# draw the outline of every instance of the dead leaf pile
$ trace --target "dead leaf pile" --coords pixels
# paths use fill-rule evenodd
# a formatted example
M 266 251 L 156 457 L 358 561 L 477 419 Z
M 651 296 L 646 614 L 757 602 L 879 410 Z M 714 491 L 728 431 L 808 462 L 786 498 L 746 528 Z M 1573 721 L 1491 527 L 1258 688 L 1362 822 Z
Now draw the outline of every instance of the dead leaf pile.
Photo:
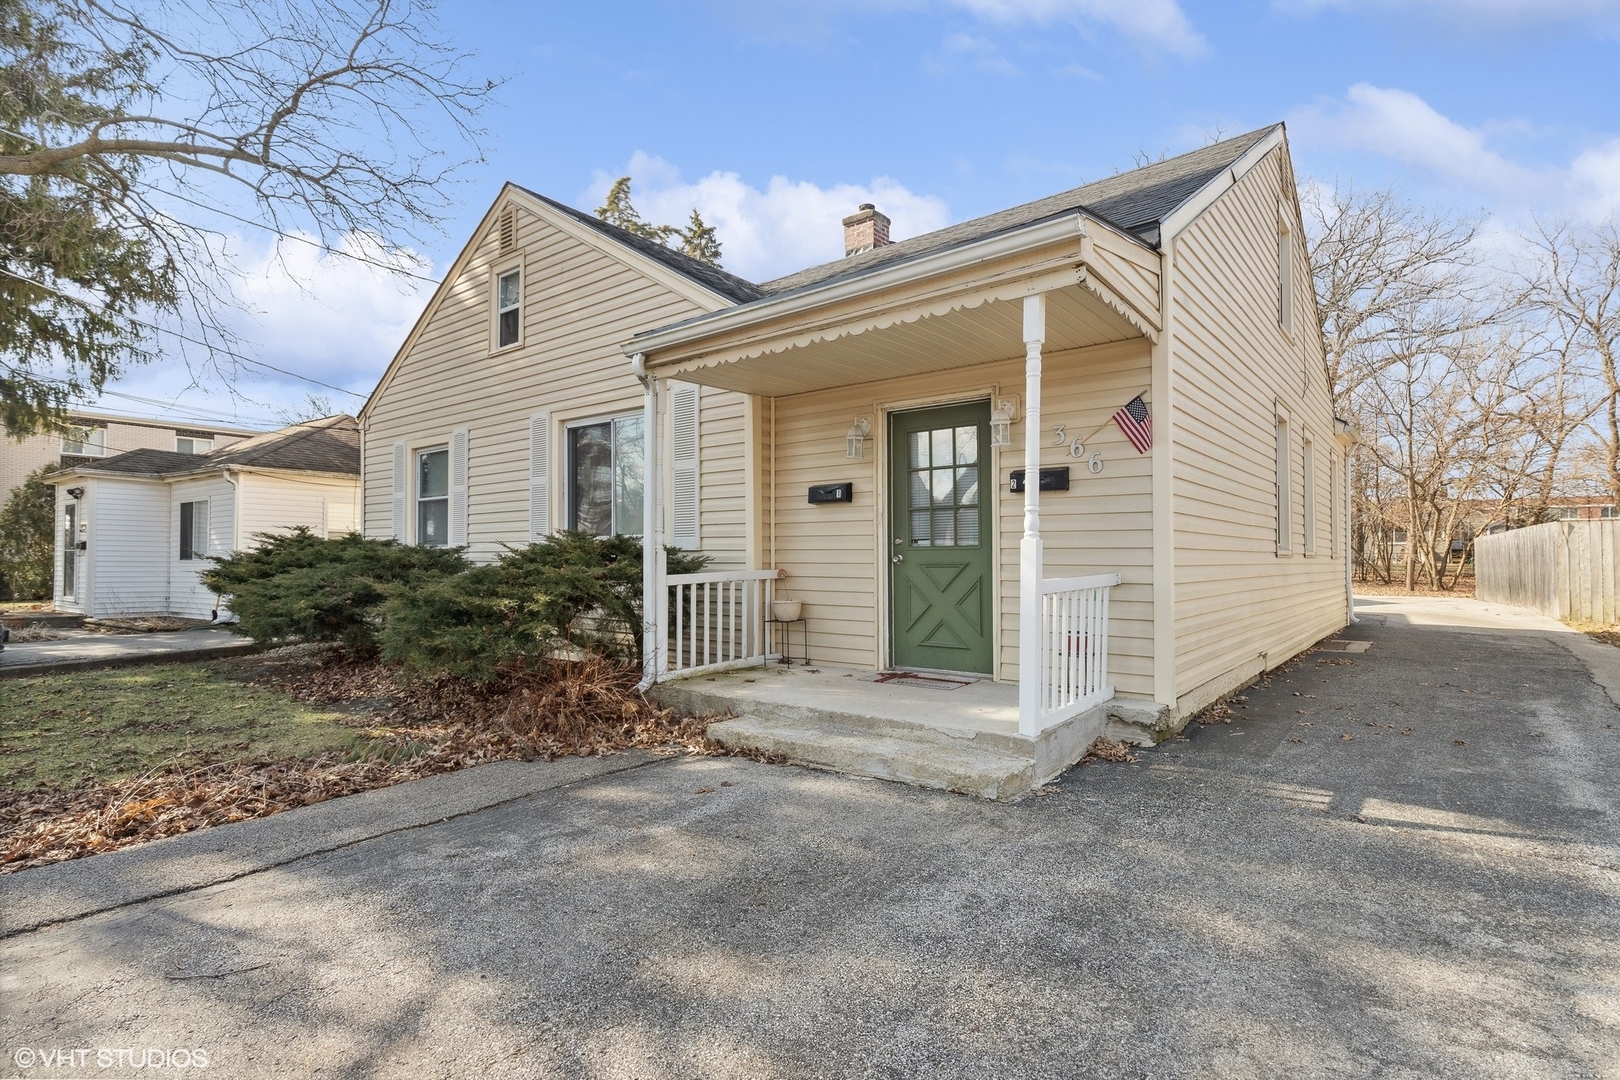
M 493 761 L 603 755 L 634 747 L 714 757 L 731 753 L 707 737 L 707 719 L 679 718 L 637 693 L 638 672 L 604 661 L 553 662 L 512 674 L 487 688 L 447 679 L 402 687 L 389 669 L 374 663 L 259 665 L 257 676 L 304 700 L 334 705 L 360 701 L 381 703 L 383 708 L 354 717 L 368 733 L 350 752 L 274 761 L 230 762 L 161 770 L 113 784 L 89 782 L 67 792 L 37 792 L 0 799 L 0 873 L 81 857 L 204 827 L 261 817 L 332 798 Z M 746 754 L 761 760 L 782 761 L 777 755 Z
M 1128 745 L 1100 735 L 1093 743 L 1082 760 L 1081 765 L 1096 761 L 1102 761 L 1118 763 L 1136 763 L 1140 757 L 1133 753 Z

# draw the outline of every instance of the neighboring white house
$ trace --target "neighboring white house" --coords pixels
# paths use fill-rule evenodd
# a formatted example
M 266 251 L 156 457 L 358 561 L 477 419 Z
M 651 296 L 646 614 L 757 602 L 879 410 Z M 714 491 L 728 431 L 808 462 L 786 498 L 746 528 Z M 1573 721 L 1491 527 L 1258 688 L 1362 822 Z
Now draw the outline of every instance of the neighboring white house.
M 157 449 L 189 454 L 208 453 L 261 433 L 257 430 L 206 424 L 178 425 L 170 421 L 77 410 L 67 413 L 65 430 L 44 432 L 15 438 L 5 431 L 0 439 L 0 501 L 8 497 L 29 475 L 40 468 L 88 464 L 113 455 L 137 449 Z
M 342 415 L 290 426 L 202 454 L 153 449 L 132 450 L 50 476 L 56 490 L 55 596 L 58 609 L 100 618 L 163 614 L 207 619 L 218 615 L 219 599 L 199 579 L 214 557 L 254 546 L 256 536 L 302 525 L 322 536 L 336 536 L 358 529 L 359 435 L 356 419 Z

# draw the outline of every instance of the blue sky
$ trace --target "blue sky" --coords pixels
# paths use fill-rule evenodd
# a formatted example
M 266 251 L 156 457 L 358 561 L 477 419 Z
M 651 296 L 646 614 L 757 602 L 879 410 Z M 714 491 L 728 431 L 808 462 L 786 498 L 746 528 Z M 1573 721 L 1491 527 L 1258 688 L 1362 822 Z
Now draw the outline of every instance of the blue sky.
M 508 78 L 487 118 L 492 143 L 488 162 L 467 172 L 445 239 L 421 254 L 442 272 L 506 179 L 590 210 L 613 177 L 631 172 L 645 217 L 676 222 L 695 205 L 719 228 L 728 268 L 758 280 L 840 255 L 839 217 L 867 198 L 893 216 L 897 238 L 975 216 L 1132 167 L 1138 158 L 1190 150 L 1214 138 L 1286 120 L 1300 178 L 1400 186 L 1411 199 L 1487 215 L 1503 237 L 1538 212 L 1588 218 L 1620 213 L 1620 0 L 864 0 L 793 0 L 773 5 L 736 1 L 537 5 L 445 2 L 440 19 L 452 38 L 476 53 L 472 71 Z M 292 275 L 257 270 L 267 255 L 262 236 L 242 236 L 245 291 L 261 315 L 241 324 L 247 351 L 283 368 L 365 393 L 386 365 L 427 296 L 423 287 L 377 279 L 361 264 L 303 257 Z M 294 382 L 244 378 L 234 399 L 211 376 L 195 387 L 171 365 L 130 374 L 120 391 L 260 422 L 312 389 Z M 153 412 L 127 399 L 106 398 L 105 409 Z M 339 408 L 358 408 L 359 400 L 319 389 Z

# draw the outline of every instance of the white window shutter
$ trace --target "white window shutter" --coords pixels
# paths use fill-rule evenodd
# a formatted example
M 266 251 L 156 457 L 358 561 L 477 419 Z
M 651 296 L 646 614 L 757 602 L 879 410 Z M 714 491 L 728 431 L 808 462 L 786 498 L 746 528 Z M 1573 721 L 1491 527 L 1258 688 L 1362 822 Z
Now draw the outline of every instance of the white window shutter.
M 700 387 L 688 384 L 672 384 L 670 396 L 671 460 L 671 484 L 672 542 L 675 547 L 691 550 L 698 548 L 700 543 L 700 500 L 699 467 Z
M 407 463 L 406 448 L 404 442 L 394 442 L 392 454 L 392 538 L 403 543 L 406 538 L 406 509 Z
M 545 539 L 551 532 L 549 490 L 549 413 L 535 413 L 529 419 L 529 460 L 530 468 L 529 491 L 529 541 L 533 543 Z
M 450 546 L 462 547 L 468 543 L 468 428 L 458 428 L 451 432 L 449 447 L 450 492 L 449 499 L 450 533 Z

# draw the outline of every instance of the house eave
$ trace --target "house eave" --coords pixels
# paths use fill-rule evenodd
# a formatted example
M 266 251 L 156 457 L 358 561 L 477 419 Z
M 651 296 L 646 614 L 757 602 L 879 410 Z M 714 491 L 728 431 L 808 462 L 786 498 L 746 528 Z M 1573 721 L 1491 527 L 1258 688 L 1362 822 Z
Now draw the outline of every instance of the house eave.
M 742 332 L 779 320 L 786 321 L 833 304 L 916 284 L 979 264 L 1081 238 L 1095 219 L 1079 211 L 1071 211 L 1035 224 L 859 274 L 696 317 L 637 335 L 620 347 L 628 357 L 641 353 L 653 364 L 657 354 L 689 350 L 705 340 Z

